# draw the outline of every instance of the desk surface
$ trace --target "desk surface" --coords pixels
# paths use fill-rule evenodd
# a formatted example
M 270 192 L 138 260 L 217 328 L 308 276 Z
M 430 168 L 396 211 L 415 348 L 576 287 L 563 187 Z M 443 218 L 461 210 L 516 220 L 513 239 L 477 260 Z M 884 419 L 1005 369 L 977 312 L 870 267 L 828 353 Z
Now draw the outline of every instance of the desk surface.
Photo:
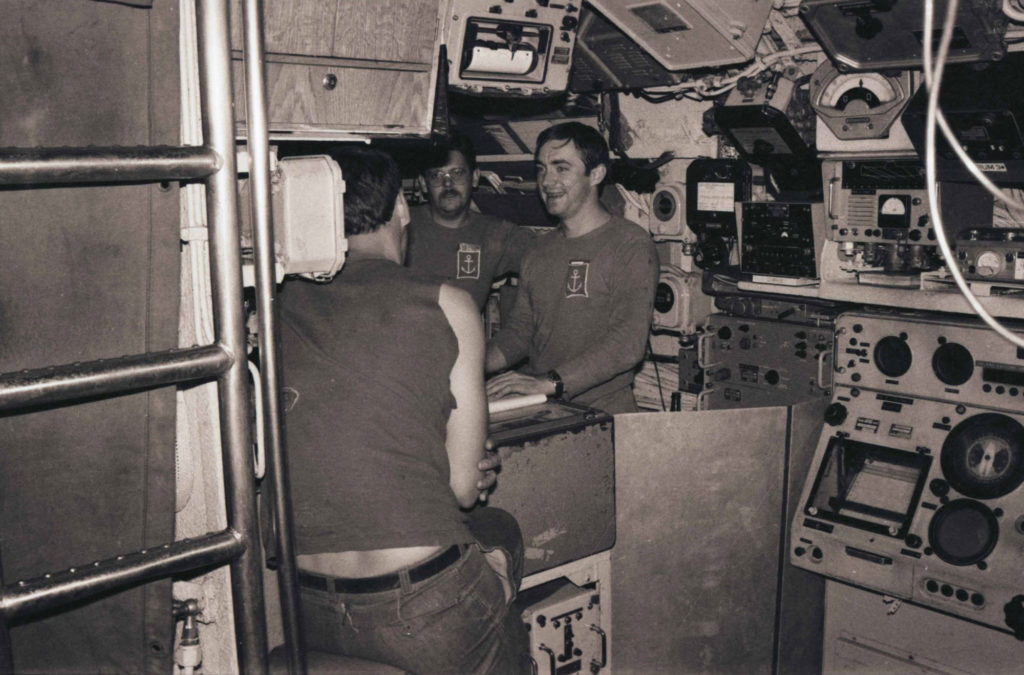
M 534 439 L 599 423 L 612 421 L 612 416 L 602 411 L 584 406 L 560 400 L 549 400 L 541 404 L 496 413 L 491 416 L 487 444 L 487 448 L 491 450 L 508 445 L 526 442 Z

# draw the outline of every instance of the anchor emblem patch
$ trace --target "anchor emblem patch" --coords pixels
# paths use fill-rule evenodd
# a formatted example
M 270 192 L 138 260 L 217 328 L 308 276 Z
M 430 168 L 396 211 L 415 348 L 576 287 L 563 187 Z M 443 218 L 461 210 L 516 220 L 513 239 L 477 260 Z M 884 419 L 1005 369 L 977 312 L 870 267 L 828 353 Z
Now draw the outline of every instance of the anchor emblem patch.
M 456 279 L 480 279 L 480 267 L 481 251 L 479 245 L 467 243 L 460 243 L 457 255 L 457 266 Z
M 589 262 L 585 261 L 570 261 L 567 272 L 565 284 L 565 298 L 578 297 L 589 297 L 588 290 L 588 280 Z

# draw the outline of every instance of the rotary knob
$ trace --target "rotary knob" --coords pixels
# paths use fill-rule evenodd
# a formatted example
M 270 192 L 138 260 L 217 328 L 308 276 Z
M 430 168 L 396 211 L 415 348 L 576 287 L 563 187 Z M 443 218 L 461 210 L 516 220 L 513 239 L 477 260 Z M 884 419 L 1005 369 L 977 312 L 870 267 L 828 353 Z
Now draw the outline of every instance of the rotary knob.
M 835 402 L 828 406 L 824 414 L 824 419 L 826 423 L 832 426 L 838 426 L 842 424 L 847 417 L 848 413 L 846 406 L 841 403 Z
M 1006 625 L 1013 630 L 1014 636 L 1019 640 L 1024 640 L 1024 595 L 1017 595 L 1004 605 L 1004 614 Z

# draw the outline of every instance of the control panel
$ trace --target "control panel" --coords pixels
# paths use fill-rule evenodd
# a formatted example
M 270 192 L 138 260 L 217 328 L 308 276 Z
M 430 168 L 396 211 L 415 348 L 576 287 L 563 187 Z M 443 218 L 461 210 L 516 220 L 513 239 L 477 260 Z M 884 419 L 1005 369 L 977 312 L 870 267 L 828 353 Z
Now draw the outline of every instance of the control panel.
M 931 217 L 923 164 L 916 160 L 898 159 L 867 159 L 863 160 L 827 160 L 823 162 L 823 183 L 826 207 L 826 237 L 842 244 L 841 259 L 851 260 L 864 267 L 878 267 L 889 273 L 914 272 L 937 269 L 945 264 L 937 247 L 937 237 Z M 938 207 L 947 230 L 991 226 L 993 198 L 986 189 L 976 183 L 938 183 Z
M 1024 636 L 1024 393 L 1024 351 L 976 322 L 941 320 L 927 316 L 850 312 L 836 319 L 834 392 L 793 524 L 789 558 L 797 566 Z
M 698 408 L 703 410 L 782 405 L 788 405 L 807 400 L 827 398 L 831 393 L 832 355 L 832 324 L 807 325 L 762 319 L 715 314 L 709 318 L 699 342 L 699 363 L 703 371 L 703 388 L 698 399 Z
M 712 269 L 728 263 L 730 245 L 737 235 L 735 204 L 751 199 L 752 173 L 749 164 L 739 159 L 725 159 L 697 158 L 687 166 L 685 191 L 686 195 L 686 224 L 696 235 L 698 240 L 694 257 L 695 263 L 702 268 Z
M 757 275 L 813 279 L 818 278 L 823 214 L 822 205 L 818 203 L 768 202 L 742 202 L 736 206 L 740 227 L 740 264 L 742 272 Z
M 900 395 L 976 404 L 1013 413 L 1024 409 L 1024 352 L 982 324 L 939 319 L 927 316 L 858 313 L 844 313 L 836 323 L 836 382 L 856 387 L 893 392 Z
M 578 586 L 567 579 L 558 579 L 522 592 L 516 602 L 527 607 L 521 615 L 529 633 L 531 657 L 534 663 L 534 671 L 540 675 L 557 675 L 580 672 L 598 672 L 606 665 L 608 649 L 606 634 L 601 627 L 601 608 L 599 594 L 594 590 Z
M 957 259 L 963 276 L 969 279 L 998 282 L 1024 282 L 1024 229 L 1014 228 L 969 228 L 958 232 L 956 239 Z

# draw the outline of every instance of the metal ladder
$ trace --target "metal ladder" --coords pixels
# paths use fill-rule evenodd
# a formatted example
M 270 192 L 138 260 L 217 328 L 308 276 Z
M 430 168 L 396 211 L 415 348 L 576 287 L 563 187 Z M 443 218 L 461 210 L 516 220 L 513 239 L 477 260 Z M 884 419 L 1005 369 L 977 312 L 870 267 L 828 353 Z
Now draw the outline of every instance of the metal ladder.
M 261 554 L 254 479 L 239 230 L 237 219 L 236 151 L 232 107 L 230 34 L 228 0 L 196 0 L 204 146 L 95 147 L 83 148 L 0 148 L 0 182 L 2 186 L 203 180 L 206 189 L 215 336 L 213 344 L 0 374 L 0 413 L 158 387 L 217 379 L 228 527 L 223 530 L 8 584 L 0 577 L 0 672 L 14 672 L 8 624 L 77 602 L 191 570 L 229 564 L 239 668 L 244 674 L 267 671 L 267 648 Z M 279 549 L 282 616 L 292 672 L 306 672 L 297 626 L 297 599 L 280 428 L 273 305 L 273 240 L 269 203 L 269 155 L 263 75 L 261 0 L 243 0 L 249 145 L 254 202 L 255 247 L 267 456 L 275 489 L 275 516 Z

